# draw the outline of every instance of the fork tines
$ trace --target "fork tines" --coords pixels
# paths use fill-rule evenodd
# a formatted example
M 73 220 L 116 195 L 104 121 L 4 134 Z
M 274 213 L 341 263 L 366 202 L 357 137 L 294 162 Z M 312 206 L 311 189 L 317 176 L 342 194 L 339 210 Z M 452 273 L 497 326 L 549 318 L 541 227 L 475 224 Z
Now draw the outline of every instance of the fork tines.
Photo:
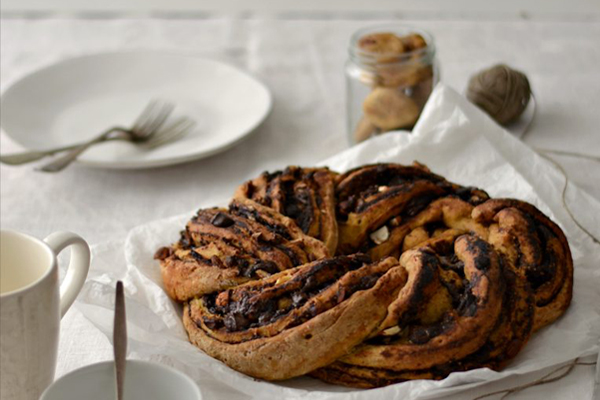
M 186 117 L 181 117 L 157 132 L 149 139 L 142 144 L 143 147 L 147 149 L 152 149 L 177 140 L 191 131 L 196 124 L 194 121 Z
M 141 136 L 145 136 L 153 134 L 156 131 L 165 123 L 167 119 L 174 109 L 174 105 L 168 102 L 156 100 L 152 100 L 145 108 L 135 122 L 132 130 Z

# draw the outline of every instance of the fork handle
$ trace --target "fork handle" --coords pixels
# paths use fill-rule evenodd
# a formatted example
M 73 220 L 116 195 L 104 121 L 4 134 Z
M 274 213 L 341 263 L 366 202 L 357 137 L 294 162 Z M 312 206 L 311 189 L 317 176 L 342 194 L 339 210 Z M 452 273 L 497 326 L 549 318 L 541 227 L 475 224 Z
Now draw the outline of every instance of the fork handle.
M 60 172 L 78 158 L 77 157 L 89 148 L 94 145 L 111 139 L 110 134 L 116 131 L 127 132 L 121 128 L 111 128 L 103 133 L 99 136 L 87 142 L 72 147 L 68 152 L 68 153 L 36 170 L 47 172 Z
M 26 151 L 13 154 L 4 155 L 0 155 L 0 163 L 8 165 L 20 165 L 33 162 L 52 155 L 62 152 L 74 149 L 88 142 L 78 143 L 46 150 L 34 151 Z M 105 135 L 105 140 L 113 140 L 108 135 L 116 131 L 123 131 L 123 129 L 115 127 L 104 132 L 100 135 L 92 140 L 96 140 Z
M 20 165 L 36 161 L 41 159 L 47 156 L 53 155 L 60 152 L 70 150 L 80 145 L 81 144 L 76 144 L 44 151 L 27 151 L 13 154 L 5 155 L 0 155 L 0 162 L 4 164 L 11 165 Z

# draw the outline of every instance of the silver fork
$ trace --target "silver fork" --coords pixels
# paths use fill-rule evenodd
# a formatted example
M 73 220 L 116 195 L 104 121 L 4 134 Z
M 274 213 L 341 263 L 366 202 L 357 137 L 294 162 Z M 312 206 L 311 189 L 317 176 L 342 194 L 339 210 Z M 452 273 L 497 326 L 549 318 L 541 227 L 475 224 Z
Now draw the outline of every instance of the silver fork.
M 138 139 L 139 146 L 147 150 L 150 150 L 175 141 L 189 133 L 196 124 L 195 121 L 185 117 L 181 117 L 164 127 L 157 130 L 146 139 L 142 141 Z M 61 159 L 54 161 L 47 165 L 39 169 L 40 170 L 46 172 L 57 172 L 65 168 L 70 162 L 74 161 L 75 157 L 69 160 L 65 160 L 65 164 L 59 164 Z M 68 158 L 67 154 L 64 158 Z
M 126 128 L 118 126 L 109 129 L 97 137 L 70 150 L 66 154 L 44 166 L 38 169 L 41 171 L 48 172 L 59 172 L 76 160 L 78 156 L 92 146 L 110 139 L 114 140 L 118 139 L 123 140 L 127 140 L 136 143 L 142 143 L 147 141 L 157 134 L 172 112 L 174 108 L 172 104 L 156 101 L 151 101 L 136 120 L 131 128 Z
M 92 145 L 106 141 L 119 140 L 125 140 L 137 143 L 145 142 L 151 138 L 165 122 L 174 108 L 171 104 L 154 100 L 149 103 L 134 123 L 134 125 L 130 128 L 118 126 L 113 127 L 103 132 L 98 136 L 87 142 L 41 151 L 29 151 L 13 154 L 0 156 L 0 162 L 10 165 L 18 165 L 36 161 L 47 156 L 70 150 L 80 150 L 79 154 Z

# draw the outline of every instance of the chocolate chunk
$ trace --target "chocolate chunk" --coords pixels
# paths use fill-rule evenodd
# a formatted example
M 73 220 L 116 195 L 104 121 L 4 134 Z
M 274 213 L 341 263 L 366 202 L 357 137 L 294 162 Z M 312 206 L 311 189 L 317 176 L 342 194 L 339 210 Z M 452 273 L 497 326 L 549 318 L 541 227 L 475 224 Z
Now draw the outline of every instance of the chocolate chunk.
M 546 254 L 540 265 L 534 265 L 529 267 L 526 271 L 526 276 L 533 289 L 537 289 L 538 288 L 545 283 L 549 281 L 555 276 L 557 268 L 558 261 L 554 251 L 550 250 Z
M 347 258 L 350 262 L 349 269 L 353 270 L 357 269 L 361 267 L 365 264 L 371 263 L 371 259 L 369 255 L 362 253 L 357 253 L 352 256 Z
M 295 202 L 291 202 L 285 205 L 284 214 L 285 215 L 291 218 L 296 218 L 301 212 L 301 210 L 299 206 Z
M 293 266 L 297 266 L 303 263 L 301 258 L 299 258 L 297 253 L 291 248 L 284 245 L 278 244 L 276 244 L 275 247 L 276 248 L 284 253 L 289 259 Z
M 369 275 L 361 278 L 359 283 L 357 286 L 356 290 L 363 290 L 371 288 L 376 283 L 380 276 L 376 275 Z
M 234 224 L 234 220 L 225 214 L 221 212 L 218 212 L 211 220 L 211 224 L 217 227 L 224 228 L 226 228 L 233 225 Z
M 410 335 L 409 339 L 413 344 L 417 344 L 418 345 L 427 343 L 430 339 L 426 329 L 422 328 L 417 328 L 412 331 Z
M 407 183 L 408 179 L 405 178 L 407 177 L 397 176 L 393 176 L 388 182 L 388 186 L 398 186 Z
M 402 214 L 409 217 L 414 217 L 423 210 L 433 201 L 438 197 L 436 194 L 427 194 L 411 199 L 407 204 Z
M 310 228 L 313 218 L 313 214 L 310 191 L 305 185 L 294 185 L 294 182 L 284 182 L 282 185 L 282 189 L 284 206 L 283 213 L 290 218 L 294 219 L 303 232 L 307 233 Z
M 252 181 L 248 181 L 246 185 L 246 196 L 251 199 L 253 198 L 254 194 L 256 189 Z
M 184 249 L 188 249 L 189 248 L 193 245 L 193 241 L 190 234 L 188 230 L 187 229 L 180 232 L 180 243 Z
M 338 202 L 338 213 L 343 216 L 347 216 L 350 213 L 357 207 L 358 197 L 357 195 L 351 195 L 345 200 Z
M 434 337 L 438 336 L 443 330 L 442 326 L 438 325 L 428 326 L 424 327 L 420 326 L 413 329 L 409 335 L 409 339 L 412 343 L 417 344 L 425 344 Z
M 464 201 L 468 202 L 473 205 L 478 205 L 489 199 L 488 194 L 484 191 L 472 186 L 467 187 L 460 187 L 455 190 L 454 194 L 459 198 Z
M 227 330 L 231 332 L 243 330 L 250 326 L 251 321 L 241 313 L 236 313 L 227 314 L 224 318 L 224 324 Z
M 217 326 L 217 322 L 213 319 L 206 317 L 202 317 L 204 324 L 208 329 L 214 330 Z
M 244 276 L 247 270 L 249 265 L 250 265 L 249 261 L 246 260 L 238 257 L 232 257 L 235 259 L 236 265 L 238 269 L 238 274 Z
M 456 272 L 459 276 L 464 277 L 464 262 L 458 259 L 457 255 L 453 253 L 446 256 L 438 256 L 442 268 Z
M 319 283 L 317 279 L 314 275 L 310 275 L 312 276 L 309 276 L 305 282 L 305 283 L 301 290 L 305 292 L 308 292 L 317 287 Z
M 485 271 L 489 270 L 489 269 L 491 265 L 491 260 L 488 254 L 487 253 L 483 253 L 478 255 L 475 259 L 475 266 L 478 270 Z
M 218 256 L 214 255 L 215 256 L 212 256 L 210 260 L 212 264 L 213 265 L 219 268 L 224 269 L 226 268 L 226 266 L 223 262 Z
M 244 271 L 243 275 L 249 278 L 258 270 L 262 270 L 270 274 L 278 273 L 279 271 L 277 264 L 271 261 L 259 261 L 253 265 L 249 268 Z
M 489 254 L 493 251 L 488 243 L 480 239 L 477 239 L 473 241 L 469 241 L 468 245 L 467 250 L 475 255 L 475 266 L 478 270 L 483 271 L 487 271 L 491 266 L 491 260 Z
M 458 311 L 461 316 L 472 317 L 476 314 L 478 307 L 477 303 L 477 299 L 469 289 L 461 298 L 460 303 L 458 307 Z
M 464 201 L 469 201 L 469 200 L 473 194 L 474 187 L 460 187 L 455 191 L 455 195 L 459 198 Z
M 201 255 L 194 250 L 192 250 L 191 249 L 190 254 L 195 260 L 205 263 L 206 261 L 206 259 Z
M 238 266 L 238 258 L 234 256 L 227 256 L 225 259 L 225 265 L 228 267 L 234 267 Z
M 276 313 L 277 309 L 275 302 L 272 300 L 270 300 L 265 303 L 263 303 L 260 311 L 261 311 L 260 315 L 258 319 L 258 324 L 260 325 L 264 325 L 272 321 Z
M 162 248 L 158 249 L 154 255 L 154 259 L 161 260 L 163 260 L 167 258 L 171 255 L 171 249 L 168 247 L 160 247 Z

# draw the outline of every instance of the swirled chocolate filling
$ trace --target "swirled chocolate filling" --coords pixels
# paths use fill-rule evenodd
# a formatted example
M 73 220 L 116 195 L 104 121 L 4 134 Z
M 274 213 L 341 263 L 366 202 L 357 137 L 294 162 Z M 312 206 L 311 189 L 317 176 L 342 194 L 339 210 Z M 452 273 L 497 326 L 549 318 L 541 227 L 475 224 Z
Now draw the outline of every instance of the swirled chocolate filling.
M 315 175 L 319 173 L 330 172 L 326 169 L 305 169 L 300 167 L 292 166 L 282 171 L 277 171 L 272 173 L 264 172 L 256 182 L 250 181 L 246 183 L 244 196 L 266 206 L 271 207 L 282 214 L 294 220 L 304 233 L 308 233 L 317 218 L 318 208 L 322 203 L 320 192 L 321 188 Z
M 295 326 L 336 305 L 348 298 L 355 292 L 373 287 L 377 281 L 385 271 L 377 271 L 372 273 L 357 275 L 348 280 L 347 284 L 340 286 L 336 292 L 317 301 L 316 296 L 328 289 L 347 273 L 357 270 L 370 261 L 368 257 L 363 255 L 343 256 L 315 262 L 312 266 L 294 275 L 281 275 L 276 282 L 255 284 L 247 287 L 242 286 L 218 293 L 205 295 L 202 299 L 210 315 L 203 318 L 204 324 L 211 330 L 223 329 L 229 333 L 267 325 L 275 322 L 295 309 L 303 308 L 303 312 L 289 322 L 289 326 Z
M 557 257 L 551 246 L 547 246 L 548 242 L 553 239 L 557 239 L 553 232 L 544 225 L 540 223 L 531 221 L 535 226 L 535 233 L 539 241 L 539 247 L 536 246 L 541 259 L 540 263 L 528 266 L 526 274 L 528 280 L 534 290 L 538 288 L 553 278 L 557 272 Z
M 424 249 L 422 254 L 424 266 L 420 274 L 420 278 L 415 282 L 417 295 L 412 299 L 409 309 L 398 322 L 397 327 L 385 331 L 381 334 L 370 339 L 367 343 L 375 345 L 385 345 L 402 343 L 425 344 L 434 338 L 446 332 L 453 327 L 457 316 L 473 316 L 477 310 L 477 300 L 471 290 L 476 284 L 465 279 L 464 264 L 456 255 L 453 244 L 445 241 L 440 241 L 431 245 L 429 249 Z M 424 297 L 425 287 L 435 279 L 439 279 L 440 286 L 430 298 Z M 432 321 L 430 320 L 432 313 L 430 307 L 437 308 L 432 314 L 438 316 Z M 446 293 L 440 298 L 435 296 L 442 294 L 441 290 Z
M 438 189 L 437 193 L 416 197 L 405 209 L 406 215 L 414 216 L 424 209 L 431 201 L 444 196 L 455 196 L 474 205 L 480 204 L 490 197 L 483 190 L 472 187 L 464 187 L 449 182 L 442 177 L 434 174 L 421 167 L 408 167 L 391 164 L 381 164 L 372 166 L 362 167 L 349 171 L 338 185 L 336 191 L 338 219 L 345 220 L 351 212 L 360 213 L 377 203 L 402 193 L 410 193 L 417 181 L 425 181 L 434 184 Z
M 314 211 L 312 205 L 310 189 L 305 185 L 295 185 L 294 182 L 284 182 L 282 185 L 283 200 L 283 214 L 295 220 L 298 225 L 305 233 L 309 231 L 310 227 L 313 222 L 314 216 Z
M 245 218 L 259 223 L 264 226 L 270 231 L 290 241 L 292 238 L 288 228 L 281 224 L 278 224 L 273 221 L 266 218 L 260 214 L 257 210 L 243 205 L 238 203 L 230 203 L 229 208 L 231 214 Z
M 313 259 L 310 253 L 306 253 L 304 247 L 300 244 L 289 244 L 295 242 L 289 229 L 277 220 L 262 215 L 254 209 L 234 202 L 230 207 L 230 211 L 215 209 L 200 210 L 181 234 L 180 239 L 169 251 L 162 250 L 156 254 L 163 259 L 173 254 L 180 259 L 184 260 L 188 259 L 202 265 L 213 266 L 223 269 L 235 268 L 239 271 L 238 275 L 249 278 L 260 278 L 280 271 L 280 263 L 282 270 L 303 264 Z

